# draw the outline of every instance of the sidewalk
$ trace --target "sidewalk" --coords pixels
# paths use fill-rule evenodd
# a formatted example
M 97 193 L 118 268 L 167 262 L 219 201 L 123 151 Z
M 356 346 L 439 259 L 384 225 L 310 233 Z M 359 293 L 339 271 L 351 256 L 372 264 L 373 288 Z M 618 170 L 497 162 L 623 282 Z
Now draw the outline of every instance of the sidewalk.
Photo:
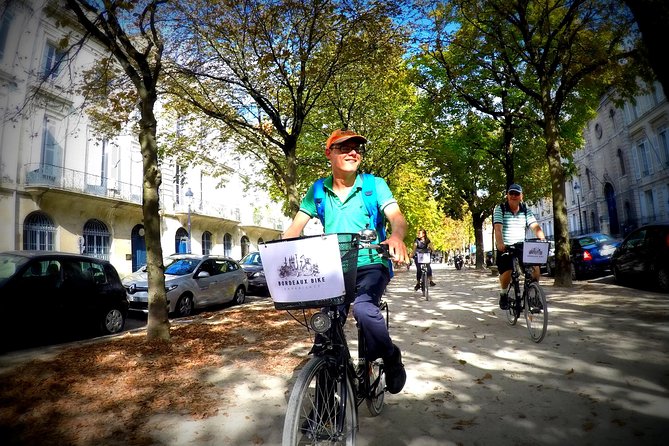
M 572 290 L 552 288 L 552 280 L 543 278 L 549 301 L 549 325 L 547 337 L 538 345 L 529 339 L 523 319 L 514 327 L 508 326 L 502 313 L 496 308 L 497 279 L 488 272 L 434 265 L 435 287 L 431 289 L 431 300 L 426 303 L 414 289 L 415 271 L 397 271 L 386 297 L 390 306 L 390 323 L 393 339 L 402 349 L 408 377 L 404 391 L 396 395 L 387 395 L 383 413 L 375 419 L 368 416 L 364 405 L 360 407 L 359 445 L 398 446 L 457 445 L 568 445 L 632 444 L 663 445 L 669 432 L 669 329 L 669 300 L 666 295 L 614 286 L 610 278 L 580 283 Z M 278 445 L 292 377 L 262 376 L 251 370 L 225 369 L 211 380 L 235 392 L 231 403 L 223 403 L 217 416 L 195 422 L 175 416 L 155 416 L 151 430 L 156 445 Z
M 364 403 L 360 408 L 358 445 L 399 446 L 465 445 L 665 445 L 669 427 L 669 295 L 615 286 L 611 277 L 578 283 L 573 289 L 556 289 L 549 278 L 542 279 L 548 296 L 549 321 L 548 334 L 540 345 L 530 341 L 523 319 L 511 328 L 497 305 L 497 279 L 488 272 L 465 268 L 460 271 L 438 264 L 433 266 L 435 284 L 426 303 L 419 292 L 414 292 L 415 271 L 397 271 L 385 297 L 390 307 L 390 327 L 393 340 L 401 347 L 408 376 L 404 390 L 396 395 L 386 394 L 386 405 L 380 417 L 370 418 Z M 215 415 L 194 420 L 176 405 L 167 411 L 145 413 L 149 420 L 142 428 L 151 440 L 140 443 L 160 446 L 279 445 L 287 402 L 295 374 L 271 375 L 249 368 L 239 368 L 232 352 L 239 354 L 239 347 L 221 353 L 225 367 L 200 370 L 203 387 L 206 381 L 224 390 Z M 0 368 L 15 367 L 28 360 L 56 355 L 67 345 L 0 356 Z M 269 299 L 250 299 L 248 311 L 273 308 Z M 127 445 L 130 439 L 110 434 L 101 445 Z M 306 359 L 309 343 L 301 342 L 290 349 Z M 349 341 L 355 341 L 354 323 L 348 322 Z

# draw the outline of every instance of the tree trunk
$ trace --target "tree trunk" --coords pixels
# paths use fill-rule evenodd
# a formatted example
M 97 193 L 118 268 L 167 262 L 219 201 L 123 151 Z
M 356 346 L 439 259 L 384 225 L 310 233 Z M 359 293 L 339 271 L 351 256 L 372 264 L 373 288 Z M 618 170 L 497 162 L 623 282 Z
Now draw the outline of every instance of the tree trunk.
M 485 254 L 483 240 L 483 229 L 484 218 L 478 213 L 472 211 L 472 222 L 474 231 L 475 239 L 476 252 L 475 259 L 475 265 L 476 269 L 483 269 L 485 264 Z
M 156 135 L 156 120 L 153 111 L 153 100 L 149 98 L 142 98 L 141 106 L 142 110 L 139 139 L 143 161 L 143 214 L 147 253 L 148 290 L 149 294 L 148 303 L 147 339 L 170 340 L 170 328 L 166 298 L 163 256 L 161 242 L 161 223 L 159 211 L 159 187 L 161 183 L 161 175 L 158 163 Z
M 286 150 L 286 171 L 283 176 L 284 180 L 284 188 L 287 200 L 290 217 L 293 217 L 299 210 L 302 197 L 298 195 L 298 192 L 296 186 L 297 170 L 297 166 L 295 152 L 295 146 L 290 150 Z
M 572 287 L 572 283 L 569 250 L 569 236 L 567 216 L 565 204 L 565 187 L 564 185 L 565 175 L 559 147 L 557 126 L 555 120 L 550 119 L 550 114 L 546 113 L 546 125 L 544 132 L 547 147 L 546 154 L 551 178 L 553 205 L 555 244 L 555 286 L 564 287 Z

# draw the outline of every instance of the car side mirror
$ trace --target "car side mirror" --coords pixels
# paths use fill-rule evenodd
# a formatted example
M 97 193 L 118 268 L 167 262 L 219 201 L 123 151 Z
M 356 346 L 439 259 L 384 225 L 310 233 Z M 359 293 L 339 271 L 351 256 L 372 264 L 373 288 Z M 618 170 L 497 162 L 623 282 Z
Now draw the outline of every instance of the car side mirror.
M 203 278 L 210 277 L 210 274 L 206 271 L 200 271 L 196 276 L 196 278 Z

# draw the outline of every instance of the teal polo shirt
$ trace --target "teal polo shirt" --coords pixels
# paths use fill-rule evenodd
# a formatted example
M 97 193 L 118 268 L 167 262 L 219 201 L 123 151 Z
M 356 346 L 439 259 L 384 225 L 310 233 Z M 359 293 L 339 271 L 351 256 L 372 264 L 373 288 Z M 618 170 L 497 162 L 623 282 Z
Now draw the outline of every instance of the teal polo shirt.
M 325 178 L 324 183 L 325 196 L 324 205 L 325 234 L 340 233 L 357 233 L 366 228 L 370 221 L 370 216 L 364 203 L 362 190 L 363 184 L 362 176 L 357 174 L 355 182 L 347 198 L 342 202 L 332 189 L 333 180 L 331 176 Z M 388 205 L 396 202 L 384 178 L 374 177 L 378 204 L 381 213 Z M 317 212 L 314 197 L 314 185 L 312 185 L 300 204 L 300 211 L 313 218 L 317 218 Z M 358 257 L 358 267 L 373 264 L 384 264 L 383 260 L 375 251 L 365 250 L 360 250 Z

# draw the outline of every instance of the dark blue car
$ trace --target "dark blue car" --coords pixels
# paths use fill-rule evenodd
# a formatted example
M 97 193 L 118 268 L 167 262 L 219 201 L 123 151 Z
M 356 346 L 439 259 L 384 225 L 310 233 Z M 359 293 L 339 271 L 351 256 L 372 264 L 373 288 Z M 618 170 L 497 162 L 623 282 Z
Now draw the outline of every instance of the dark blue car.
M 611 258 L 615 250 L 620 245 L 621 240 L 602 233 L 590 233 L 570 237 L 570 256 L 572 267 L 572 278 L 579 280 L 591 276 L 604 274 L 610 270 L 610 266 Z M 554 275 L 555 263 L 554 255 L 549 255 L 547 262 L 548 275 Z
M 593 233 L 585 235 L 577 236 L 571 239 L 571 257 L 573 272 L 573 277 L 578 280 L 592 275 L 601 274 L 610 270 L 610 264 L 611 258 L 616 248 L 620 245 L 621 241 L 603 233 Z

